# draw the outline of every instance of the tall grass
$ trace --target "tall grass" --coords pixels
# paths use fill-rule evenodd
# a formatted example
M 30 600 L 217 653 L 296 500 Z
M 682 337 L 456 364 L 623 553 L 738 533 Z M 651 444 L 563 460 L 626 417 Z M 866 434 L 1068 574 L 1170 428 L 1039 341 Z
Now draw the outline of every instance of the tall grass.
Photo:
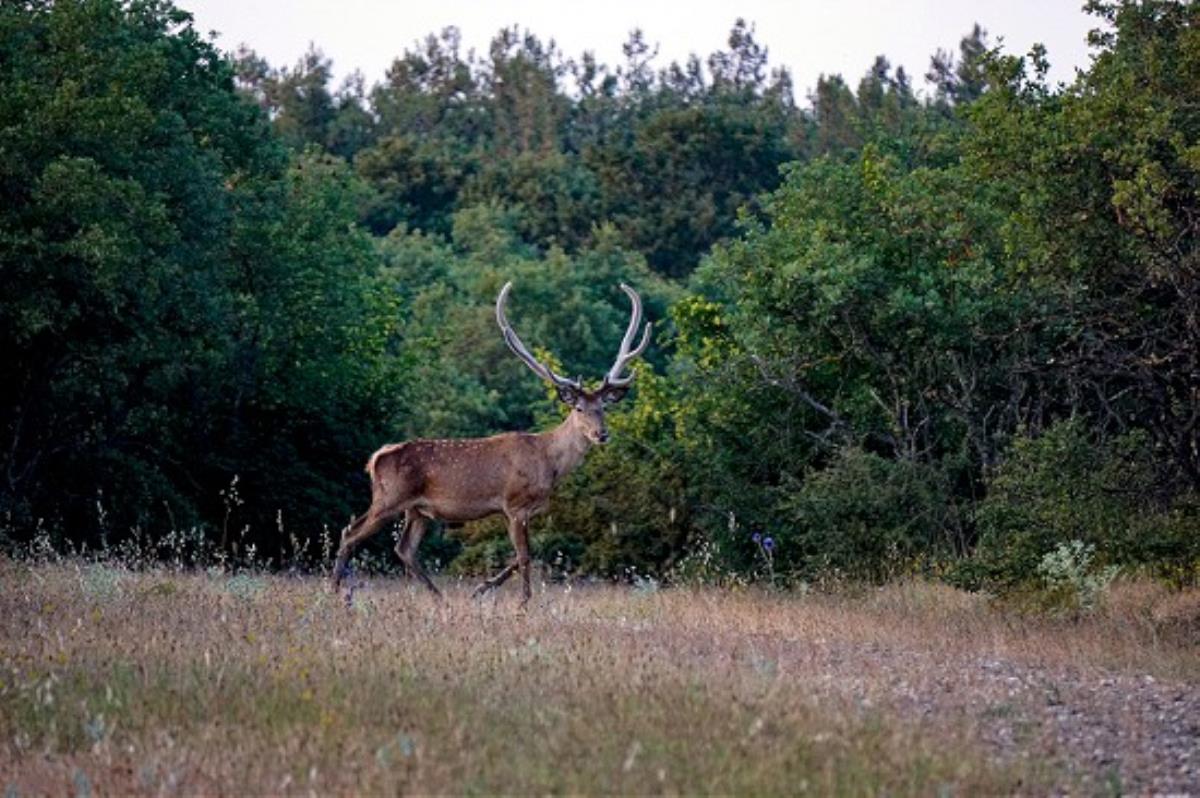
M 510 594 L 474 603 L 459 584 L 446 583 L 447 599 L 439 603 L 404 582 L 380 579 L 360 588 L 349 606 L 315 578 L 126 568 L 110 563 L 66 562 L 33 564 L 0 559 L 0 786 L 35 792 L 349 792 L 896 793 L 1037 791 L 1074 783 L 1060 761 L 1035 755 L 1009 756 L 986 743 L 976 711 L 920 712 L 895 686 L 900 671 L 918 694 L 944 675 L 938 663 L 1003 657 L 1057 667 L 1130 669 L 1190 680 L 1200 675 L 1193 648 L 1156 633 L 1146 594 L 1124 596 L 1115 615 L 1082 622 L 1014 620 L 979 597 L 921 582 L 839 596 L 791 596 L 753 591 L 675 590 L 544 585 L 525 614 Z

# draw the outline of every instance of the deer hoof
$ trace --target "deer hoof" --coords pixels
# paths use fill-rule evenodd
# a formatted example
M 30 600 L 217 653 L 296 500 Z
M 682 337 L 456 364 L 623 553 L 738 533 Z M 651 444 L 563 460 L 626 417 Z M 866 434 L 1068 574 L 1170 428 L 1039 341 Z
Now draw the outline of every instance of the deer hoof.
M 331 591 L 336 594 L 339 591 L 342 580 L 346 576 L 348 569 L 342 566 L 335 565 L 330 577 L 329 583 Z

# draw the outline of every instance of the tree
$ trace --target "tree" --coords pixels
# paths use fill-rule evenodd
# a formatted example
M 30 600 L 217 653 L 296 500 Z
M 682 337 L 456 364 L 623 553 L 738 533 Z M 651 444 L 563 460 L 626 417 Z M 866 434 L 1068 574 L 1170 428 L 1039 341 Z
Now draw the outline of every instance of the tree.
M 0 328 L 14 346 L 0 370 L 0 426 L 6 439 L 2 507 L 12 526 L 27 533 L 43 517 L 76 540 L 93 543 L 111 531 L 207 529 L 214 541 L 224 510 L 220 493 L 237 477 L 248 503 L 235 520 L 271 556 L 282 547 L 277 522 L 310 539 L 343 515 L 360 454 L 381 435 L 363 408 L 386 409 L 391 392 L 380 394 L 389 306 L 377 283 L 370 241 L 352 226 L 364 190 L 339 162 L 303 154 L 292 167 L 261 110 L 234 89 L 234 68 L 192 29 L 190 16 L 166 3 L 77 0 L 0 8 L 0 79 L 7 87 L 0 105 L 0 229 L 7 290 L 0 306 Z
M 60 516 L 81 539 L 98 530 L 97 502 L 103 503 L 108 522 L 131 526 L 163 523 L 165 501 L 181 522 L 193 517 L 205 465 L 192 455 L 196 442 L 207 440 L 228 386 L 221 369 L 232 353 L 233 264 L 227 252 L 237 206 L 258 181 L 277 179 L 285 162 L 260 113 L 232 92 L 232 68 L 191 28 L 189 16 L 166 3 L 124 4 L 109 0 L 7 5 L 0 9 L 0 80 L 6 87 L 0 106 L 0 206 L 6 291 L 0 307 L 0 328 L 14 347 L 3 367 L 0 410 L 6 442 L 3 505 L 21 525 L 44 515 Z
M 1200 58 L 1197 9 L 1188 3 L 1094 3 L 1088 6 L 1112 27 L 1092 37 L 1098 50 L 1092 69 L 1067 91 L 1056 95 L 1045 85 L 1046 59 L 1039 48 L 1028 63 L 1016 58 L 992 58 L 993 86 L 970 112 L 974 132 L 967 154 L 980 179 L 994 181 L 1009 217 L 1008 245 L 1027 279 L 1058 299 L 1072 333 L 1039 369 L 1062 381 L 1078 412 L 1087 413 L 1098 426 L 1115 432 L 1149 429 L 1194 490 L 1200 487 L 1200 332 L 1194 322 L 1200 312 L 1200 257 L 1196 248 L 1200 128 L 1192 111 L 1198 96 L 1190 67 Z
M 939 49 L 931 59 L 930 68 L 925 77 L 935 88 L 935 102 L 944 108 L 968 105 L 982 95 L 988 82 L 985 72 L 990 49 L 987 44 L 987 32 L 977 23 L 970 33 L 960 41 L 958 57 L 950 52 Z
M 813 121 L 813 136 L 808 148 L 811 156 L 836 155 L 856 151 L 862 146 L 863 140 L 859 125 L 859 113 L 855 97 L 840 75 L 822 76 L 818 78 L 816 89 L 809 99 L 812 107 Z
M 285 67 L 270 75 L 264 83 L 266 99 L 274 127 L 288 147 L 298 150 L 311 143 L 325 145 L 329 140 L 331 127 L 337 115 L 335 100 L 328 88 L 332 73 L 332 62 L 311 43 L 309 48 L 294 67 L 290 69 Z
M 722 248 L 696 274 L 702 300 L 676 311 L 681 338 L 677 377 L 684 381 L 683 420 L 696 450 L 689 457 L 706 464 L 705 501 L 743 519 L 740 526 L 713 517 L 708 530 L 727 550 L 751 553 L 743 533 L 747 524 L 776 524 L 777 564 L 808 575 L 830 567 L 872 578 L 884 577 L 916 556 L 967 550 L 974 538 L 966 507 L 979 492 L 983 470 L 1000 456 L 1009 434 L 1041 417 L 1047 400 L 1022 366 L 1041 353 L 1044 333 L 1028 323 L 1046 310 L 1035 293 L 1014 289 L 1006 276 L 999 217 L 992 210 L 989 189 L 959 166 L 913 166 L 881 145 L 869 144 L 848 164 L 825 157 L 794 169 L 766 204 L 766 224 L 750 226 L 742 238 Z M 871 494 L 909 496 L 907 520 L 862 504 Z M 861 530 L 836 556 L 818 519 Z M 874 487 L 859 491 L 864 479 Z

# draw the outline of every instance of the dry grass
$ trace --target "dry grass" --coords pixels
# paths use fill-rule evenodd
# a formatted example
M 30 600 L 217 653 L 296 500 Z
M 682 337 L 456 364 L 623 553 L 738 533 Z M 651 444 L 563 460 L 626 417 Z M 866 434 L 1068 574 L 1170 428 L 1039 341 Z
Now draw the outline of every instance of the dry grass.
M 441 605 L 399 581 L 377 580 L 358 593 L 349 609 L 314 579 L 125 571 L 111 566 L 0 563 L 0 786 L 24 792 L 285 793 L 316 792 L 591 793 L 928 793 L 946 788 L 967 793 L 1155 785 L 1156 759 L 1144 773 L 1132 761 L 1116 772 L 1079 761 L 1070 747 L 1050 748 L 1035 706 L 1047 684 L 1070 706 L 1070 682 L 1145 680 L 1194 693 L 1200 673 L 1195 647 L 1155 624 L 1187 627 L 1187 602 L 1144 586 L 1121 588 L 1107 613 L 1081 622 L 1018 619 L 995 610 L 982 598 L 921 582 L 843 596 L 783 596 L 751 592 L 544 587 L 527 613 L 517 612 L 512 592 L 476 604 L 455 584 Z

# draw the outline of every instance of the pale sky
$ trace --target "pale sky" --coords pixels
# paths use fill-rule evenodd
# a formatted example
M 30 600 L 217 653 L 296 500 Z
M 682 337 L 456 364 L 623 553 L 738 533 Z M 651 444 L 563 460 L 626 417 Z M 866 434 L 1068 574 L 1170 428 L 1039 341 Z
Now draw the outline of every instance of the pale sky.
M 1081 11 L 1082 0 L 908 0 L 743 0 L 737 3 L 612 0 L 585 3 L 562 0 L 528 0 L 501 2 L 474 0 L 176 0 L 195 15 L 195 28 L 204 33 L 217 31 L 217 46 L 230 51 L 245 42 L 274 66 L 294 66 L 312 41 L 331 59 L 338 80 L 357 69 L 363 72 L 368 86 L 382 79 L 393 58 L 427 35 L 452 24 L 461 30 L 464 47 L 485 55 L 489 40 L 504 26 L 518 24 L 544 40 L 553 38 L 567 56 L 576 58 L 587 49 L 612 68 L 624 61 L 620 50 L 631 28 L 642 27 L 649 42 L 659 44 L 658 68 L 696 52 L 702 59 L 716 49 L 725 49 L 728 32 L 739 15 L 756 26 L 756 40 L 768 48 L 771 67 L 785 65 L 792 70 L 798 102 L 803 100 L 821 73 L 841 73 L 853 87 L 879 53 L 888 57 L 894 67 L 903 65 L 919 90 L 931 56 L 939 48 L 956 50 L 959 41 L 977 21 L 988 31 L 992 44 L 1002 40 L 1005 51 L 1024 55 L 1036 41 L 1047 45 L 1053 81 L 1071 81 L 1077 68 L 1086 69 L 1090 61 L 1085 36 L 1099 22 Z

